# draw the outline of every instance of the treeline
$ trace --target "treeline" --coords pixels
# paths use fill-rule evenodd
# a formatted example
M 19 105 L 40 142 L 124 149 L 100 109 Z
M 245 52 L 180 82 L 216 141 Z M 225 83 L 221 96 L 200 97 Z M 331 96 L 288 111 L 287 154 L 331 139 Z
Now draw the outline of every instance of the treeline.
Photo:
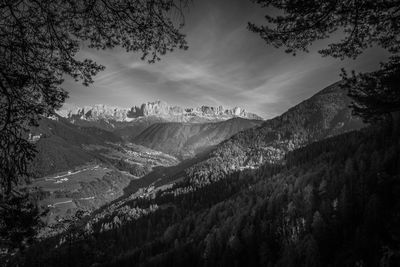
M 48 241 L 34 247 L 18 260 L 21 265 L 38 266 L 147 266 L 397 266 L 400 262 L 399 242 L 400 238 L 400 137 L 389 127 L 348 133 L 312 144 L 287 154 L 284 165 L 266 165 L 257 170 L 233 173 L 229 177 L 185 194 L 175 195 L 161 193 L 153 200 L 132 201 L 131 206 L 142 206 L 156 203 L 160 207 L 156 212 L 109 231 L 91 234 L 74 243 L 66 243 L 54 249 L 55 244 Z

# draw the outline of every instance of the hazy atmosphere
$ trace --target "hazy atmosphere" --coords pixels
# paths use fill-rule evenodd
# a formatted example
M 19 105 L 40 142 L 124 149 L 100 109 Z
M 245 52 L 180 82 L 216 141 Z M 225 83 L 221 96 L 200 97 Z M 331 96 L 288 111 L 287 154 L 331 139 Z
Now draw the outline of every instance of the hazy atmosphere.
M 129 107 L 150 101 L 162 100 L 170 104 L 188 107 L 203 105 L 234 107 L 240 106 L 265 118 L 270 118 L 282 113 L 292 106 L 309 97 L 321 89 L 339 80 L 340 69 L 367 71 L 375 70 L 384 59 L 384 51 L 377 48 L 369 49 L 356 60 L 347 59 L 343 61 L 329 57 L 324 58 L 316 52 L 326 41 L 317 42 L 308 53 L 299 53 L 295 57 L 271 46 L 267 46 L 264 41 L 246 28 L 249 21 L 254 22 L 262 21 L 264 10 L 250 1 L 236 0 L 205 0 L 193 2 L 186 11 L 186 24 L 182 31 L 186 33 L 189 46 L 187 51 L 178 50 L 163 57 L 160 62 L 153 64 L 140 60 L 140 55 L 127 53 L 120 49 L 100 51 L 84 48 L 80 52 L 80 56 L 91 58 L 106 66 L 106 70 L 94 77 L 95 84 L 85 87 L 68 79 L 63 86 L 69 92 L 70 98 L 66 101 L 80 106 L 98 104 L 106 104 L 114 106 Z

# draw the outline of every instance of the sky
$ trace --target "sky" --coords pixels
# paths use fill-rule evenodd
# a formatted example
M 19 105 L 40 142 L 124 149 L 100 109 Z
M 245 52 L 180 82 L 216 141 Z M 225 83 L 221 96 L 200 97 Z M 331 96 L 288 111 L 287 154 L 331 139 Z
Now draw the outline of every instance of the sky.
M 338 80 L 341 68 L 362 72 L 373 71 L 379 67 L 379 62 L 384 61 L 386 56 L 385 52 L 378 48 L 371 48 L 355 60 L 343 60 L 323 57 L 316 51 L 326 46 L 329 40 L 319 41 L 312 46 L 309 53 L 299 53 L 293 56 L 266 44 L 260 37 L 246 29 L 248 21 L 259 23 L 263 21 L 263 16 L 267 11 L 249 0 L 194 0 L 185 12 L 185 26 L 182 31 L 186 34 L 189 47 L 186 51 L 178 50 L 163 57 L 160 62 L 151 65 L 140 59 L 141 54 L 127 53 L 119 48 L 98 51 L 82 47 L 78 57 L 90 58 L 105 66 L 105 70 L 94 77 L 95 83 L 86 87 L 67 78 L 62 87 L 70 93 L 67 103 L 79 106 L 101 104 L 123 107 L 130 107 L 157 100 L 184 107 L 196 107 L 202 105 L 232 107 L 238 106 L 268 119 L 280 114 Z

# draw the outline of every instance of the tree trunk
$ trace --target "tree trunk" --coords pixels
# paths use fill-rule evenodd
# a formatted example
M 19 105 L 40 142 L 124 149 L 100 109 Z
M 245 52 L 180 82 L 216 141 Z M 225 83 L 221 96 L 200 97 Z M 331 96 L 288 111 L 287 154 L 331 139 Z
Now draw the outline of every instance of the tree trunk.
M 400 126 L 400 111 L 393 111 L 395 112 L 391 112 L 392 121 L 393 129 L 392 127 L 393 134 L 397 134 L 398 133 L 400 129 L 399 130 Z

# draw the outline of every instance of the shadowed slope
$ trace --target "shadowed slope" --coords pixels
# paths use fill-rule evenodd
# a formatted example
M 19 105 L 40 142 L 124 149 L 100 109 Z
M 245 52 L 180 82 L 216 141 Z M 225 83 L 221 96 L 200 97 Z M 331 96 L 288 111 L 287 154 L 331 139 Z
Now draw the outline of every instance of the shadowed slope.
M 64 119 L 56 116 L 54 119 L 43 118 L 40 122 L 39 126 L 31 129 L 30 136 L 31 142 L 35 142 L 38 153 L 31 165 L 31 169 L 35 176 L 41 176 L 70 169 L 74 167 L 97 159 L 96 155 L 83 149 L 82 145 L 89 144 L 103 144 L 107 142 L 118 142 L 122 140 L 112 133 L 107 131 L 96 128 L 88 128 L 75 126 Z
M 191 124 L 187 123 L 158 123 L 149 127 L 136 137 L 131 139 L 133 142 L 167 153 L 175 155 L 182 158 L 189 158 L 200 152 L 204 151 L 212 147 L 229 138 L 233 135 L 243 130 L 261 125 L 262 121 L 254 120 L 249 120 L 241 118 L 235 118 L 230 120 L 214 123 Z
M 219 179 L 228 173 L 239 169 L 256 167 L 266 162 L 273 163 L 280 161 L 288 151 L 295 149 L 316 141 L 352 130 L 360 129 L 363 125 L 360 119 L 351 115 L 351 111 L 349 107 L 351 100 L 345 91 L 341 89 L 339 83 L 335 83 L 292 108 L 280 116 L 267 121 L 257 128 L 253 128 L 240 132 L 224 142 L 218 145 L 209 155 L 208 159 L 191 167 L 187 172 L 190 179 L 197 184 L 202 184 Z

